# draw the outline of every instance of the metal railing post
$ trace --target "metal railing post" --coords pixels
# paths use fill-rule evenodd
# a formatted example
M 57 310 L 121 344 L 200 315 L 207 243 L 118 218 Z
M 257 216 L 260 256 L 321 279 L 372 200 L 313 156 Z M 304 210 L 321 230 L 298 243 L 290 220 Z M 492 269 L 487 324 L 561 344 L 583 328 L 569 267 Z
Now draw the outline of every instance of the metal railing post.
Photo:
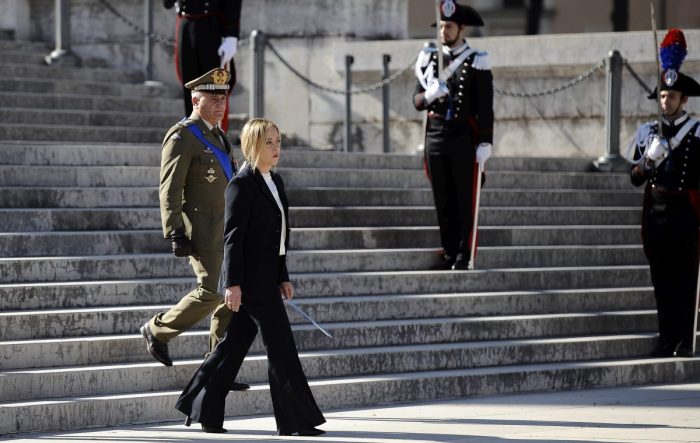
M 346 107 L 346 111 L 344 125 L 344 137 L 343 152 L 351 152 L 353 143 L 352 136 L 352 124 L 351 101 L 351 96 L 352 78 L 351 67 L 354 62 L 354 57 L 350 55 L 346 55 L 345 60 L 346 90 L 345 95 Z
M 594 161 L 595 167 L 601 171 L 607 171 L 622 170 L 625 166 L 625 161 L 620 156 L 620 135 L 621 105 L 622 73 L 623 59 L 619 51 L 615 50 L 610 50 L 606 66 L 606 99 L 607 101 L 605 122 L 606 132 L 606 154 Z
M 44 59 L 47 64 L 77 66 L 80 60 L 70 49 L 71 42 L 70 33 L 70 0 L 55 0 L 55 49 L 48 55 Z
M 390 153 L 390 151 L 389 117 L 390 118 L 389 112 L 390 108 L 389 84 L 387 83 L 382 86 L 383 123 L 383 153 Z M 383 54 L 383 74 L 382 79 L 385 80 L 389 77 L 389 64 L 391 60 L 391 56 L 387 54 Z
M 153 78 L 153 44 L 151 36 L 153 29 L 153 0 L 144 0 L 144 27 L 145 31 L 144 42 L 144 68 L 143 66 L 145 82 L 150 82 Z
M 249 105 L 249 118 L 264 117 L 264 54 L 266 42 L 266 36 L 264 32 L 259 30 L 253 30 L 250 37 L 251 45 L 251 83 Z

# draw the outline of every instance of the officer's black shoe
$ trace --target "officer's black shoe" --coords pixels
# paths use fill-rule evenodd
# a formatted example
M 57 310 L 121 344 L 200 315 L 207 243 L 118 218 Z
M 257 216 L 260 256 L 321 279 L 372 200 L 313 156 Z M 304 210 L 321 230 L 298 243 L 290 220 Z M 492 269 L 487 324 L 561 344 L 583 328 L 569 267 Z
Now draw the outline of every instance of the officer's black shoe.
M 232 391 L 244 391 L 250 389 L 250 385 L 243 383 L 233 382 L 230 389 Z
M 139 329 L 146 342 L 148 351 L 154 358 L 166 366 L 172 366 L 173 362 L 169 356 L 169 352 L 167 343 L 160 342 L 153 335 L 147 322 L 146 324 Z
M 691 346 L 688 346 L 682 343 L 680 343 L 676 348 L 673 355 L 676 357 L 682 357 L 691 358 L 694 356 L 693 351 Z
M 459 253 L 452 267 L 452 270 L 468 270 L 469 268 L 469 257 L 467 254 L 463 253 Z
M 303 436 L 317 436 L 325 434 L 325 431 L 312 427 L 312 428 L 301 430 L 296 432 L 292 432 L 278 431 L 278 435 L 283 436 L 290 436 L 294 435 Z
M 649 356 L 657 358 L 664 357 L 671 357 L 674 355 L 674 351 L 672 347 L 668 345 L 661 343 L 659 343 Z
M 439 263 L 431 267 L 431 270 L 451 270 L 455 262 L 456 258 L 454 255 L 443 254 L 441 258 Z

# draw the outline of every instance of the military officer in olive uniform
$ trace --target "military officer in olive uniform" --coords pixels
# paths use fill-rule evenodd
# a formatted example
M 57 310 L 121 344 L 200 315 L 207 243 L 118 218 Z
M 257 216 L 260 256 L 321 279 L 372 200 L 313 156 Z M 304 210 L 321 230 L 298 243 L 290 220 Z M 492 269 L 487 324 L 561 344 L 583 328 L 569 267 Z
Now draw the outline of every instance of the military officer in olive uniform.
M 193 111 L 190 117 L 182 120 L 168 131 L 163 141 L 161 162 L 159 195 L 163 234 L 170 241 L 173 254 L 179 257 L 188 257 L 197 278 L 197 287 L 183 297 L 178 304 L 166 312 L 157 314 L 141 328 L 149 352 L 159 361 L 168 367 L 172 365 L 167 345 L 170 340 L 191 327 L 213 311 L 210 332 L 210 350 L 223 338 L 232 313 L 223 303 L 223 297 L 217 291 L 223 255 L 224 192 L 229 180 L 236 173 L 236 164 L 230 143 L 217 125 L 223 116 L 229 88 L 229 72 L 217 67 L 186 85 L 192 92 Z
M 440 26 L 443 43 L 442 50 L 445 67 L 441 78 L 438 72 L 438 54 L 435 48 L 427 47 L 420 53 L 416 63 L 415 72 L 418 79 L 414 95 L 414 105 L 417 110 L 428 110 L 425 146 L 426 165 L 433 191 L 443 252 L 442 259 L 435 269 L 462 270 L 469 268 L 474 211 L 476 177 L 491 154 L 492 149 L 494 117 L 492 76 L 488 54 L 470 47 L 464 36 L 469 26 L 483 26 L 483 20 L 474 8 L 445 1 L 442 8 Z
M 685 38 L 679 29 L 671 29 L 661 45 L 661 58 L 663 69 L 660 92 L 655 91 L 649 98 L 660 99 L 662 114 L 662 133 L 660 138 L 658 121 L 646 123 L 639 128 L 625 155 L 627 159 L 636 163 L 631 172 L 631 181 L 637 186 L 645 185 L 642 221 L 642 237 L 645 254 L 649 262 L 657 309 L 659 332 L 659 341 L 652 355 L 656 357 L 692 357 L 694 353 L 693 345 L 696 332 L 695 315 L 697 310 L 698 254 L 700 219 L 700 123 L 683 109 L 690 96 L 700 96 L 700 84 L 678 70 L 685 55 Z
M 234 87 L 236 80 L 235 64 L 233 58 L 237 51 L 238 41 L 240 34 L 241 0 L 163 0 L 163 5 L 168 9 L 175 6 L 177 14 L 175 58 L 178 76 L 183 86 L 183 94 L 186 116 L 192 113 L 192 105 L 190 97 L 190 89 L 186 87 L 186 83 L 202 75 L 213 68 L 220 67 L 227 69 L 232 75 L 229 79 L 230 91 Z M 226 133 L 227 127 L 227 117 L 222 122 L 222 128 Z M 224 115 L 228 115 L 228 106 Z

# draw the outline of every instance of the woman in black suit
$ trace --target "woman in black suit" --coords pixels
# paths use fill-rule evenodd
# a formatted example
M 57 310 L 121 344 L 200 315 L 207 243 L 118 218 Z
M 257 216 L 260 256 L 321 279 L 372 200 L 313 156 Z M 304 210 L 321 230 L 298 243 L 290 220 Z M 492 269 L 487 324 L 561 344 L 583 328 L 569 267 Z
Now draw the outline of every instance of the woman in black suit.
M 288 204 L 282 179 L 270 170 L 278 163 L 280 152 L 280 135 L 277 126 L 269 120 L 258 118 L 249 121 L 242 130 L 241 144 L 246 163 L 239 173 L 229 182 L 225 192 L 226 207 L 225 212 L 224 255 L 220 283 L 226 304 L 233 312 L 230 324 L 224 337 L 196 372 L 176 403 L 176 408 L 188 416 L 186 424 L 192 419 L 200 422 L 205 432 L 227 432 L 223 427 L 225 400 L 234 379 L 259 329 L 261 333 L 268 360 L 268 372 L 273 408 L 279 434 L 313 436 L 325 433 L 315 427 L 325 422 L 309 387 L 300 362 L 283 300 L 293 298 L 293 287 L 289 280 L 286 264 L 286 253 L 289 243 Z

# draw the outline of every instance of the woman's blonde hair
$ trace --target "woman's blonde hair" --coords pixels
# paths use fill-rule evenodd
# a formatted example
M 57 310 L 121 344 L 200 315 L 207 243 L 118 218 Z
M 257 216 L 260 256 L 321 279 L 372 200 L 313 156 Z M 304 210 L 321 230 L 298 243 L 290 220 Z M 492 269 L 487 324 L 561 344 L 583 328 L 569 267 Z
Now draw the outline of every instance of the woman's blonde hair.
M 242 129 L 241 138 L 241 146 L 243 154 L 247 162 L 255 169 L 262 151 L 265 147 L 268 130 L 273 127 L 279 132 L 278 126 L 270 120 L 263 118 L 255 118 L 248 121 Z

